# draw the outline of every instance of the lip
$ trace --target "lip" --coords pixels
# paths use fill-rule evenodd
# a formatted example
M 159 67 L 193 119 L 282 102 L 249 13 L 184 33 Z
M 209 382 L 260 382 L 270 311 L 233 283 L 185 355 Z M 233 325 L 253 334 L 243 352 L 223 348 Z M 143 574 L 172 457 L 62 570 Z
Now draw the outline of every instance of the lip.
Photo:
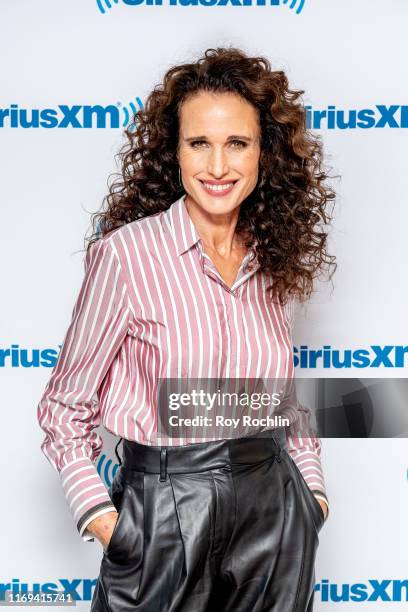
M 205 182 L 209 184 L 216 185 L 224 185 L 232 182 L 234 184 L 230 188 L 219 191 L 214 191 L 206 188 L 203 180 L 199 179 L 203 189 L 206 193 L 214 197 L 222 197 L 230 193 L 233 189 L 237 181 L 238 180 L 222 180 L 218 181 L 212 180 L 206 180 Z

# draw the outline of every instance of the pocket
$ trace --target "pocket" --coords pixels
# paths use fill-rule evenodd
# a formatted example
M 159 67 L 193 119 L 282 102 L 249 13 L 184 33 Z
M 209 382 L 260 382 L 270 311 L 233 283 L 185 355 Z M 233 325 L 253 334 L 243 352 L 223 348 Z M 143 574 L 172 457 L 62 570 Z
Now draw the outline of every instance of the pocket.
M 312 519 L 318 533 L 320 531 L 325 521 L 324 512 L 318 501 L 309 487 L 295 462 L 285 450 L 282 454 L 285 456 L 286 461 L 290 462 L 289 464 L 300 486 L 301 491 L 300 491 L 304 498 L 306 506 Z
M 314 508 L 315 513 L 317 513 L 317 523 L 316 525 L 319 531 L 323 525 L 325 518 L 323 510 L 320 504 L 315 496 L 307 484 L 302 475 L 301 475 L 306 488 L 306 492 L 309 498 L 310 502 Z
M 117 531 L 118 531 L 119 520 L 122 513 L 122 512 L 121 508 L 118 513 L 118 515 L 109 541 L 104 551 L 107 554 L 109 554 L 110 550 L 114 545 L 115 540 Z
M 118 513 L 117 519 L 111 535 L 111 537 L 104 551 L 105 555 L 109 555 L 112 549 L 114 549 L 116 540 L 119 530 L 124 508 L 124 501 L 126 484 L 118 473 L 111 486 L 110 493 L 111 498 L 114 505 Z
M 144 526 L 144 520 L 143 497 L 144 493 L 142 473 L 135 473 L 133 479 L 128 479 L 122 470 L 121 476 L 112 486 L 112 500 L 118 512 L 118 516 L 108 544 L 104 552 L 105 557 L 114 563 L 123 564 L 137 564 L 141 561 L 143 554 Z

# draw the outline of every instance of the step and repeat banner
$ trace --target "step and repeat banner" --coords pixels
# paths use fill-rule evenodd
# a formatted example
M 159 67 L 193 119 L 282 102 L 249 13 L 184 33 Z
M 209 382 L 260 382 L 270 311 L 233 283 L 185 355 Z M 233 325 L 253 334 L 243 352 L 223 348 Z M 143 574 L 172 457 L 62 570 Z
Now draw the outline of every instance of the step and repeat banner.
M 310 301 L 297 309 L 294 348 L 297 377 L 403 379 L 407 375 L 408 355 L 406 234 L 408 225 L 408 81 L 406 77 L 408 6 L 406 0 L 104 0 L 48 0 L 8 2 L 0 0 L 0 78 L 1 276 L 2 282 L 0 356 L 2 502 L 0 508 L 2 531 L 0 574 L 0 605 L 4 605 L 4 591 L 68 589 L 80 610 L 88 610 L 102 555 L 100 542 L 83 542 L 76 531 L 57 475 L 39 449 L 44 436 L 37 423 L 37 405 L 56 361 L 83 275 L 83 237 L 90 229 L 90 214 L 98 210 L 107 191 L 107 177 L 120 169 L 115 157 L 125 139 L 122 132 L 147 95 L 171 65 L 196 59 L 209 47 L 236 46 L 253 55 L 267 55 L 274 69 L 285 69 L 292 88 L 303 89 L 309 127 L 322 137 L 327 167 L 331 168 L 337 197 L 329 250 L 337 256 L 338 268 L 332 283 L 320 282 Z M 408 603 L 407 491 L 408 445 L 406 433 L 398 430 L 387 437 L 322 438 L 322 458 L 331 513 L 321 532 L 316 565 L 315 610 L 406 611 Z M 97 468 L 108 487 L 118 466 L 114 450 L 116 438 L 103 429 L 104 447 L 97 461 Z M 394 398 L 391 392 L 383 406 L 385 419 L 392 411 Z

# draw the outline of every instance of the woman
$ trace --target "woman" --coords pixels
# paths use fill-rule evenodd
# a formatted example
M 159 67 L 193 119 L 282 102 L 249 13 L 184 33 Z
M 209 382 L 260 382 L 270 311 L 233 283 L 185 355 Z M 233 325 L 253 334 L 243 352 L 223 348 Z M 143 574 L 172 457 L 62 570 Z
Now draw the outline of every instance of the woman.
M 212 438 L 187 429 L 177 438 L 160 428 L 156 397 L 159 379 L 293 379 L 292 333 L 294 302 L 309 297 L 316 274 L 335 259 L 326 253 L 327 204 L 335 195 L 324 183 L 321 144 L 305 128 L 305 108 L 297 101 L 302 92 L 290 90 L 284 72 L 272 71 L 267 58 L 249 56 L 235 48 L 209 49 L 197 62 L 171 67 L 126 132 L 129 141 L 122 151 L 123 173 L 110 189 L 106 210 L 94 216 L 99 231 L 91 238 L 86 255 L 86 272 L 59 358 L 38 408 L 38 419 L 46 435 L 41 449 L 58 472 L 79 533 L 85 541 L 97 538 L 103 546 L 103 557 L 91 610 L 189 612 L 238 610 L 242 612 L 311 610 L 313 605 L 314 563 L 320 529 L 329 511 L 320 461 L 320 442 L 311 429 L 308 410 L 300 404 L 291 409 L 288 426 L 237 437 L 225 428 Z M 102 439 L 94 430 L 100 423 L 123 440 L 123 458 L 108 492 L 93 463 L 101 451 Z

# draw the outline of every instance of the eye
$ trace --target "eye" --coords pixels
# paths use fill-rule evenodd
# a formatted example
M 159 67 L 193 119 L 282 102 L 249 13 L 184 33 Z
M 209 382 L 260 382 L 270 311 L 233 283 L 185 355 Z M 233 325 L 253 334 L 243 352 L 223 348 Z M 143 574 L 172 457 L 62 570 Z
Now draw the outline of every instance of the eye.
M 235 139 L 229 142 L 233 145 L 234 145 L 234 148 L 245 148 L 247 145 L 247 143 L 243 141 L 238 139 Z
M 201 145 L 206 144 L 207 144 L 205 140 L 194 140 L 193 142 L 192 140 L 190 144 L 192 148 L 199 148 Z

